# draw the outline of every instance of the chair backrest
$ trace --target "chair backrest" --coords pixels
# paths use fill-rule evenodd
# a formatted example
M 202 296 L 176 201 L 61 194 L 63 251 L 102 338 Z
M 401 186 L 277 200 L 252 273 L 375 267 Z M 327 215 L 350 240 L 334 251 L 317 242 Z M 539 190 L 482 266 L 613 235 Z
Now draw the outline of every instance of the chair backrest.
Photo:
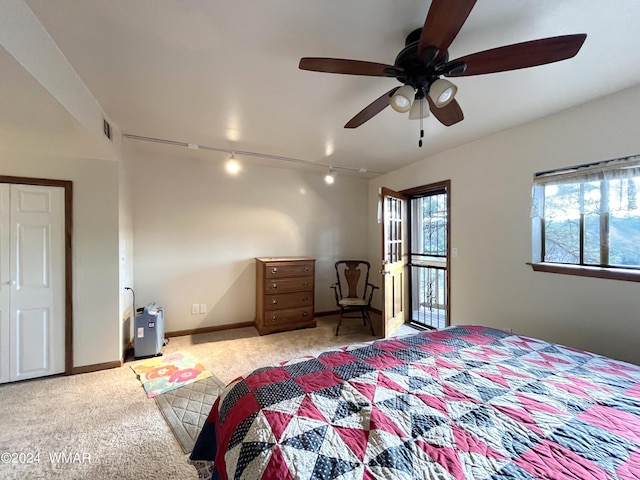
M 338 291 L 340 298 L 365 298 L 366 291 L 366 287 L 369 282 L 369 276 L 370 266 L 369 262 L 362 260 L 339 260 L 335 264 Z

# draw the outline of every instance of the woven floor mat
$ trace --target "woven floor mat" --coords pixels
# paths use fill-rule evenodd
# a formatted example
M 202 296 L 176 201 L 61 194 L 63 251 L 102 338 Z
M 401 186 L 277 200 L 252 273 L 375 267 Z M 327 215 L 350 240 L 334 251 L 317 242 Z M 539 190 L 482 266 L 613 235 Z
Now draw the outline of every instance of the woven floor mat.
M 225 386 L 215 375 L 157 396 L 155 400 L 160 410 L 185 454 L 190 453 L 192 450 L 198 435 L 206 419 L 215 400 Z

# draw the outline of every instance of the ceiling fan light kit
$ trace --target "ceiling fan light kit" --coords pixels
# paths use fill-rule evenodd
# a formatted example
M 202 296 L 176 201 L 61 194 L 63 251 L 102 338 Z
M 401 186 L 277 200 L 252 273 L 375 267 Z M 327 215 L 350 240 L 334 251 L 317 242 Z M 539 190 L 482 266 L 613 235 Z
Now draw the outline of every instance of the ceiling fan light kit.
M 405 47 L 400 51 L 392 65 L 357 60 L 311 57 L 302 57 L 298 67 L 303 70 L 341 74 L 373 76 L 395 78 L 403 85 L 391 89 L 368 105 L 345 124 L 345 128 L 356 128 L 371 119 L 389 105 L 398 112 L 410 112 L 409 119 L 419 119 L 427 117 L 413 109 L 414 104 L 424 109 L 423 97 L 427 96 L 428 109 L 444 126 L 451 126 L 464 119 L 463 112 L 455 98 L 457 87 L 447 80 L 440 78 L 478 75 L 513 70 L 547 64 L 571 58 L 577 54 L 586 39 L 586 34 L 563 35 L 509 45 L 471 54 L 449 61 L 448 49 L 460 31 L 477 0 L 432 0 L 423 27 L 413 31 L 405 38 Z
M 442 108 L 449 104 L 454 98 L 457 91 L 457 86 L 445 79 L 438 79 L 433 82 L 429 88 L 429 95 L 437 108 Z
M 400 113 L 404 113 L 408 112 L 411 108 L 415 97 L 415 91 L 412 86 L 407 84 L 399 88 L 393 95 L 390 100 L 390 104 L 392 108 L 396 111 Z
M 429 106 L 427 99 L 423 96 L 421 99 L 416 98 L 409 112 L 409 120 L 416 120 L 423 119 L 429 117 L 430 113 Z

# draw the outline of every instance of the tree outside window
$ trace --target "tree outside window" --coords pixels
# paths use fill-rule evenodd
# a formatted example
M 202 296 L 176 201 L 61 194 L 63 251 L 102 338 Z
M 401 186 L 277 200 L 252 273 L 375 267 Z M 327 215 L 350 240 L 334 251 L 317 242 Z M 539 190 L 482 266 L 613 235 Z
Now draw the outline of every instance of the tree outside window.
M 640 269 L 640 210 L 637 199 L 637 192 L 640 187 L 640 157 L 628 158 L 538 175 L 534 181 L 533 204 L 533 261 L 540 262 L 605 267 L 616 267 Z

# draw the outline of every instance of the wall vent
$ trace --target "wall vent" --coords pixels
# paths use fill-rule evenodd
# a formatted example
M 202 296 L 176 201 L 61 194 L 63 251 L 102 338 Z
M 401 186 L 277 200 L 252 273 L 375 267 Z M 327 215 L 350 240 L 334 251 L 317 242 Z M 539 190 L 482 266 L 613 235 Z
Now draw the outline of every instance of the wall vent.
M 112 141 L 112 130 L 111 126 L 107 120 L 103 118 L 103 132 L 106 137 L 111 141 Z

